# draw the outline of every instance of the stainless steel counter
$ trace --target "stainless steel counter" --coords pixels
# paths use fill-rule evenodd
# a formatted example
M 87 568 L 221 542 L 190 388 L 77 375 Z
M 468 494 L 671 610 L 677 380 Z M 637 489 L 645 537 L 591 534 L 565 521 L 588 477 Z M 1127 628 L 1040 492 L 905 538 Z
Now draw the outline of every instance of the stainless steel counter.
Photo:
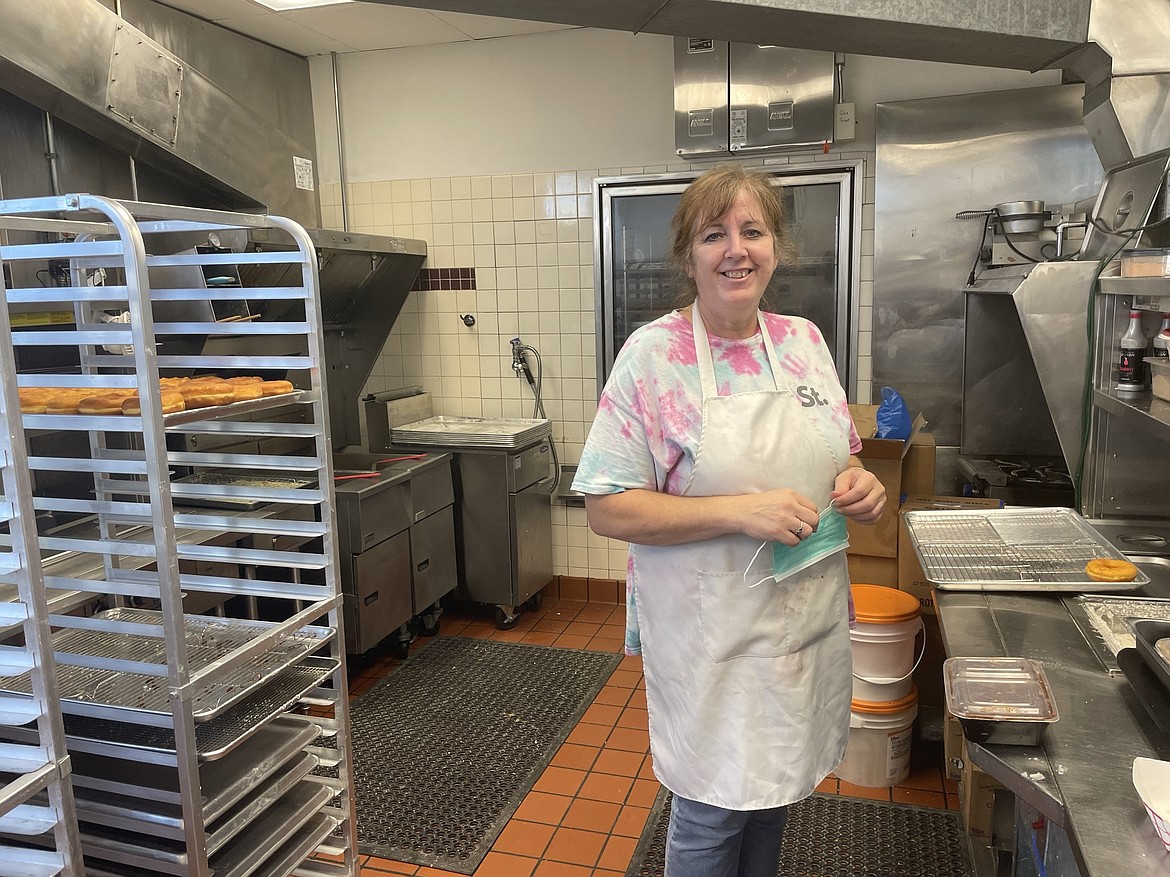
M 1136 757 L 1170 758 L 1170 740 L 1159 733 L 1133 695 L 1126 677 L 1109 674 L 1057 595 L 936 591 L 937 611 L 947 656 L 1017 656 L 1042 661 L 1057 702 L 1060 719 L 1048 728 L 1039 747 L 968 745 L 969 759 L 1067 833 L 1083 877 L 1169 877 L 1170 857 L 1159 841 L 1131 781 L 1132 760 Z

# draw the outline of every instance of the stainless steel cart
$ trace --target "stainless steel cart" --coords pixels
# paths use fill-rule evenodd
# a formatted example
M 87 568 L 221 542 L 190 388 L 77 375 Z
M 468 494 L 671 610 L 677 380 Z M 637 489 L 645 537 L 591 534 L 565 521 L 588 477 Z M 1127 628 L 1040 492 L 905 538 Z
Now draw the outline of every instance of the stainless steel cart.
M 82 805 L 75 810 L 62 785 L 47 785 L 49 805 L 65 800 L 57 855 L 79 839 L 89 873 L 136 871 L 205 877 L 257 877 L 268 874 L 357 875 L 344 644 L 332 504 L 332 479 L 316 257 L 305 229 L 286 219 L 73 196 L 0 201 L 0 260 L 12 325 L 1 324 L 6 411 L 17 436 L 48 430 L 79 435 L 81 450 L 53 457 L 10 453 L 15 495 L 11 510 L 72 516 L 78 525 L 25 536 L 33 578 L 40 557 L 68 556 L 83 562 L 48 567 L 42 587 L 84 596 L 93 614 L 48 614 L 43 605 L 18 601 L 0 605 L 0 618 L 31 613 L 33 640 L 51 624 L 60 699 L 48 719 L 63 725 Z M 159 377 L 208 374 L 286 377 L 296 385 L 293 393 L 164 414 Z M 12 404 L 20 387 L 138 390 L 141 416 L 27 412 Z M 2 666 L 0 700 L 37 709 L 55 698 L 40 667 Z M 185 597 L 209 604 L 238 597 L 276 607 L 271 620 L 185 614 Z M 219 282 L 257 263 L 288 265 L 285 285 L 259 288 Z M 13 373 L 12 349 L 70 349 L 72 362 Z M 92 486 L 89 492 L 30 491 L 29 480 L 49 471 L 72 471 Z M 290 244 L 279 252 L 232 249 L 245 232 L 260 232 Z M 171 483 L 178 471 L 272 476 L 205 483 Z M 34 742 L 30 727 L 0 725 L 0 751 Z M 270 437 L 294 439 L 288 453 L 260 456 L 255 452 Z M 25 834 L 11 843 L 33 855 L 46 836 Z M 280 302 L 278 320 L 253 319 L 263 302 Z M 235 501 L 228 509 L 183 503 L 200 496 Z M 275 569 L 292 572 L 280 581 L 247 572 Z M 66 763 L 55 755 L 47 774 L 63 775 Z M 231 437 L 231 443 L 189 441 L 192 436 Z M 67 286 L 41 285 L 48 276 L 66 276 Z M 233 766 L 234 781 L 215 765 L 230 759 Z M 293 405 L 299 417 L 267 415 Z M 11 822 L 0 821 L 0 835 L 13 839 Z

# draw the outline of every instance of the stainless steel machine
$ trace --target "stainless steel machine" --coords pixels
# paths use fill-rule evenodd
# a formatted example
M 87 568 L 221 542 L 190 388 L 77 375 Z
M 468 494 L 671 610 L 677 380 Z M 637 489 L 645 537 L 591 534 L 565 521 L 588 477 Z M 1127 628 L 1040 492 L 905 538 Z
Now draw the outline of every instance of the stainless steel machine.
M 374 450 L 409 449 L 450 452 L 454 459 L 458 585 L 452 594 L 457 598 L 496 606 L 496 624 L 503 629 L 514 627 L 525 604 L 534 609 L 539 603 L 539 591 L 553 578 L 550 491 L 554 482 L 551 441 L 551 422 L 541 419 L 431 417 L 389 429 L 386 433 L 371 429 L 370 442 Z M 384 407 L 385 403 L 369 401 L 367 411 Z M 377 414 L 368 422 L 379 423 Z
M 363 653 L 394 635 L 390 643 L 404 659 L 416 633 L 434 635 L 439 631 L 440 599 L 455 588 L 457 580 L 451 455 L 444 453 L 390 455 L 347 453 L 334 456 L 341 582 L 345 598 L 346 642 L 349 653 Z

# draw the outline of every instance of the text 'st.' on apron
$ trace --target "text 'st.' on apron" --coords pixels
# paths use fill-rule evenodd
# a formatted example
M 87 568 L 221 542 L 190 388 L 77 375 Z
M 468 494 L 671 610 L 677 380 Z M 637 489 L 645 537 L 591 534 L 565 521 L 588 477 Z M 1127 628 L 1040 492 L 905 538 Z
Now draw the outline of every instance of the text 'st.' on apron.
M 836 553 L 787 578 L 747 587 L 771 574 L 772 552 L 763 550 L 744 578 L 761 542 L 743 535 L 732 535 L 676 546 L 631 546 L 635 592 L 638 603 L 654 768 L 661 782 L 675 794 L 722 808 L 744 810 L 776 807 L 802 799 L 842 760 L 847 740 L 852 683 L 847 611 L 848 577 L 844 552 Z M 686 496 L 736 495 L 790 486 L 826 508 L 835 477 L 848 463 L 848 435 L 825 435 L 785 379 L 762 316 L 759 323 L 776 389 L 719 397 L 707 334 L 696 306 L 691 309 L 703 395 L 702 432 Z

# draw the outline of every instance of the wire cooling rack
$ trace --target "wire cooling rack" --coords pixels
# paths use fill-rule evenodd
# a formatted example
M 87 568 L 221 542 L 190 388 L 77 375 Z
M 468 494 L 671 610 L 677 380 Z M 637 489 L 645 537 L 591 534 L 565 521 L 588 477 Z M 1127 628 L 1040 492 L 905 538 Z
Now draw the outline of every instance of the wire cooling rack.
M 1117 583 L 1095 581 L 1087 576 L 1085 565 L 1095 558 L 1125 558 L 1073 510 L 1062 508 L 1011 508 L 982 510 L 924 510 L 903 513 L 907 529 L 920 560 L 925 578 L 940 589 L 971 590 L 1132 591 L 1150 581 L 1141 570 L 1133 581 Z

